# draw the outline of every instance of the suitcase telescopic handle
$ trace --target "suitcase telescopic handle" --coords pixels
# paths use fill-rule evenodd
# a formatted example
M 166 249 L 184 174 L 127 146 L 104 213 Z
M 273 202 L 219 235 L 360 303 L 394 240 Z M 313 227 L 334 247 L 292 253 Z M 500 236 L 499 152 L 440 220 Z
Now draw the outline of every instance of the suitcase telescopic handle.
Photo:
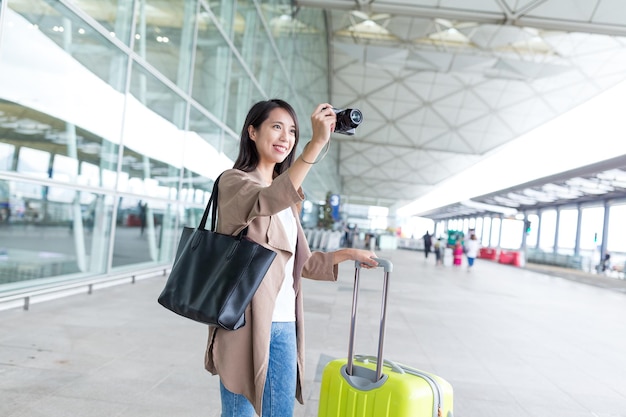
M 377 267 L 383 267 L 385 272 L 392 272 L 393 268 L 393 266 L 392 262 L 386 259 L 378 258 L 371 258 L 378 263 Z M 355 261 L 355 269 L 359 269 L 363 267 L 362 263 L 359 261 Z
M 389 274 L 393 268 L 391 261 L 385 259 L 373 258 L 378 264 L 378 267 L 384 267 L 384 278 L 382 296 L 381 313 L 379 331 L 378 353 L 377 354 L 378 360 L 376 366 L 376 380 L 371 382 L 377 382 L 382 378 L 383 356 L 383 350 L 386 321 L 387 297 L 389 281 Z M 346 373 L 353 376 L 353 365 L 354 347 L 356 327 L 356 318 L 358 297 L 361 262 L 355 261 L 355 276 L 353 294 L 350 331 L 347 362 L 346 367 Z

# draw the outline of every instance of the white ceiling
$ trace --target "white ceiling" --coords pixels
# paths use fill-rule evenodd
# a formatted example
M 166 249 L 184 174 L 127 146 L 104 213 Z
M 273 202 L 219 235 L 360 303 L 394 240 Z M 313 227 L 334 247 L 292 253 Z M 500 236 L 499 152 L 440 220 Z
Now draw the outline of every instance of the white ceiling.
M 626 10 L 621 0 L 295 0 L 296 6 L 325 8 L 328 12 L 331 71 L 331 103 L 336 107 L 354 107 L 362 110 L 365 119 L 354 136 L 333 135 L 333 140 L 340 143 L 339 171 L 344 202 L 399 207 L 430 192 L 439 184 L 480 161 L 514 139 L 582 103 L 626 78 Z

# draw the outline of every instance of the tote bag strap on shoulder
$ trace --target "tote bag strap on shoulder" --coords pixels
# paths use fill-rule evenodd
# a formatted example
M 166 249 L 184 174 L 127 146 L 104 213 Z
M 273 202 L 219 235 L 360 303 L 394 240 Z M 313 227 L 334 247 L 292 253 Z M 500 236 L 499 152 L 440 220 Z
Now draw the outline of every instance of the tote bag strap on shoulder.
M 209 213 L 211 213 L 211 231 L 216 232 L 217 220 L 218 212 L 217 214 L 218 204 L 219 181 L 222 175 L 221 173 L 216 179 L 214 183 L 211 195 L 200 222 L 198 229 L 202 230 L 206 228 L 206 224 L 208 220 Z M 239 239 L 247 235 L 248 226 L 246 226 L 238 235 Z

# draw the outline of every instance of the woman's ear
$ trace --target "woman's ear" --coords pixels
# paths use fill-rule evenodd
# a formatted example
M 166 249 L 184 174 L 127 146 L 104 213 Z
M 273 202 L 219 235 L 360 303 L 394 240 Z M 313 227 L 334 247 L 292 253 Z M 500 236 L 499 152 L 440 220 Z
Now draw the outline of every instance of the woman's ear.
M 249 125 L 248 128 L 248 134 L 251 140 L 255 141 L 256 137 L 256 130 L 253 125 Z

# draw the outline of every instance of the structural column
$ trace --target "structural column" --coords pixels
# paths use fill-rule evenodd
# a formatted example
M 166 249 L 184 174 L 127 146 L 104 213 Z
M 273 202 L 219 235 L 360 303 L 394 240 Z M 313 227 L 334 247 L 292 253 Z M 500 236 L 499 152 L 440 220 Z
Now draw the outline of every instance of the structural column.
M 580 253 L 581 230 L 582 222 L 582 208 L 580 204 L 578 204 L 577 207 L 577 220 L 576 235 L 575 242 L 574 255 L 579 257 Z

